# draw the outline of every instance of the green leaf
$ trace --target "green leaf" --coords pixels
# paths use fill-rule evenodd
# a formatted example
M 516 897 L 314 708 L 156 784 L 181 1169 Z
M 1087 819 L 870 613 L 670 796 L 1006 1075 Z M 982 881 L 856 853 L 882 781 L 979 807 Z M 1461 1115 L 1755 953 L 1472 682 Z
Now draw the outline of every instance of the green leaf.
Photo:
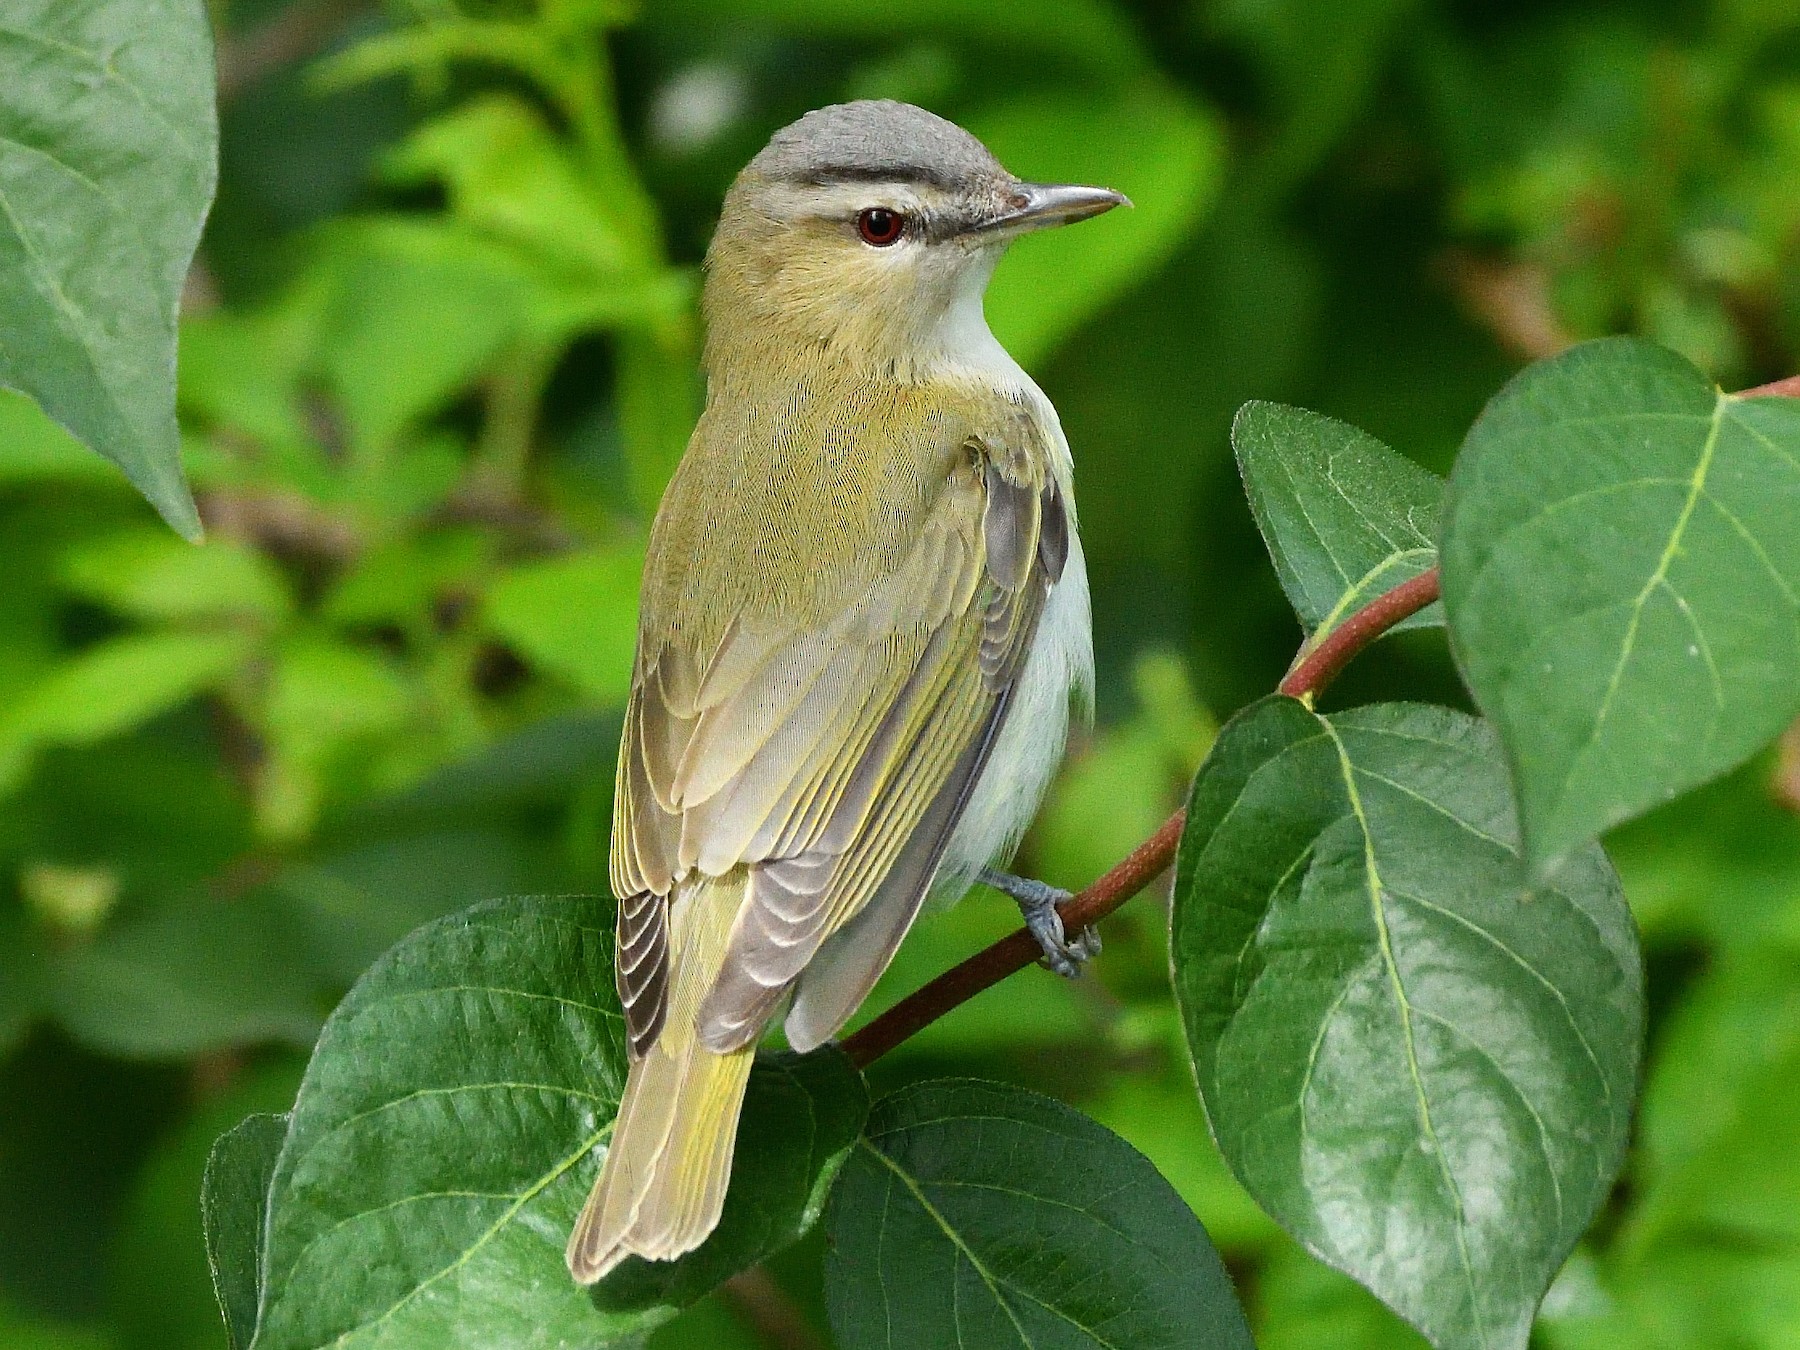
M 117 483 L 117 474 L 48 416 L 33 400 L 12 390 L 0 389 L 0 483 Z
M 1042 52 L 1105 74 L 1118 75 L 1141 69 L 1149 60 L 1131 22 L 1106 0 L 1062 0 L 1050 5 L 1031 0 L 919 0 L 907 5 L 871 5 L 858 0 L 667 0 L 649 13 L 651 18 L 683 33 L 698 24 L 715 25 L 728 18 L 787 28 L 814 38 L 829 34 L 868 38 L 909 35 L 940 40 L 947 36 L 1000 45 L 1007 53 Z
M 985 303 L 995 335 L 1024 367 L 1039 366 L 1061 341 L 1165 261 L 1207 216 L 1223 177 L 1223 137 L 1213 114 L 1173 86 L 1146 82 L 1128 91 L 1082 97 L 1066 90 L 1053 96 L 1020 97 L 970 113 L 967 124 L 1011 171 L 1031 179 L 1111 187 L 1126 193 L 1135 203 L 1095 221 L 1034 235 L 1018 242 L 999 266 Z
M 1633 1178 L 1638 1194 L 1627 1231 L 1627 1246 L 1640 1251 L 1669 1236 L 1682 1234 L 1745 1244 L 1800 1243 L 1800 1160 L 1792 1146 L 1800 1103 L 1800 959 L 1764 950 L 1743 952 L 1722 960 L 1696 982 L 1670 1014 L 1644 1092 Z
M 48 963 L 50 1009 L 64 1029 L 81 1042 L 119 1057 L 173 1058 L 272 1040 L 305 1047 L 316 1034 L 327 999 L 322 981 L 302 958 L 303 936 L 297 917 L 271 898 L 261 896 L 232 901 L 199 900 L 104 929 L 96 938 L 56 954 Z
M 338 224 L 328 236 L 325 256 L 332 287 L 320 344 L 325 372 L 340 402 L 354 444 L 372 454 L 389 445 L 416 419 L 439 408 L 465 387 L 524 326 L 533 277 L 525 263 L 509 250 L 452 225 L 391 216 Z
M 642 520 L 651 521 L 693 431 L 702 401 L 703 386 L 697 370 L 698 340 L 693 321 L 684 319 L 660 324 L 647 331 L 632 331 L 620 334 L 617 346 L 617 418 L 630 499 Z
M 517 566 L 496 578 L 485 599 L 485 621 L 490 630 L 531 664 L 567 680 L 603 704 L 622 705 L 629 691 L 637 634 L 638 587 L 644 561 L 641 547 L 616 547 Z
M 1145 1158 L 1101 1126 L 1056 1101 L 1005 1085 L 964 1079 L 917 1083 L 878 1102 L 833 1194 L 828 1219 L 827 1304 L 840 1350 L 1023 1346 L 1168 1347 L 1250 1350 L 1251 1341 L 1228 1276 L 1199 1221 Z
M 95 1326 L 45 1321 L 17 1316 L 6 1304 L 0 1304 L 0 1342 L 9 1350 L 115 1350 L 115 1343 L 105 1330 Z
M 1134 1067 L 1131 1073 L 1108 1073 L 1097 1098 L 1082 1102 L 1082 1110 L 1143 1153 L 1196 1214 L 1204 1215 L 1210 1238 L 1224 1250 L 1265 1249 L 1282 1234 L 1232 1177 L 1214 1146 L 1185 1060 L 1171 1053 L 1157 1056 L 1155 1073 Z M 1168 1010 L 1170 1023 L 1174 1023 L 1173 1009 Z
M 1527 849 L 1534 862 L 1551 859 L 1634 814 L 1723 772 L 1775 737 L 1800 707 L 1800 401 L 1722 395 L 1685 359 L 1639 340 L 1617 339 L 1591 343 L 1527 369 L 1494 399 L 1470 432 L 1452 475 L 1443 540 L 1444 594 L 1454 648 L 1475 699 L 1497 725 L 1515 770 Z
M 1258 1272 L 1258 1350 L 1422 1350 L 1424 1342 L 1377 1300 L 1340 1273 L 1326 1267 L 1286 1243 Z
M 217 142 L 211 31 L 201 0 L 22 0 L 10 6 L 0 37 L 0 311 L 8 316 L 8 340 L 0 346 L 0 383 L 22 390 L 80 439 L 116 463 L 172 526 L 189 539 L 199 538 L 200 522 L 181 473 L 174 387 L 177 305 L 215 185 Z
M 1800 951 L 1800 815 L 1769 791 L 1776 755 L 1757 755 L 1734 772 L 1608 834 L 1606 843 L 1647 942 L 1704 942 L 1717 952 L 1772 947 Z
M 254 640 L 243 634 L 166 634 L 120 637 L 95 645 L 58 666 L 0 713 L 0 789 L 25 770 L 31 754 L 43 745 L 91 743 L 130 729 L 226 679 L 249 656 Z
M 71 591 L 131 617 L 154 620 L 239 615 L 274 622 L 286 617 L 292 602 L 280 570 L 263 555 L 235 541 L 219 538 L 200 548 L 187 547 L 159 531 L 133 529 L 83 542 L 63 558 L 64 585 Z
M 1435 542 L 1444 482 L 1356 428 L 1316 413 L 1266 402 L 1246 403 L 1233 422 L 1232 439 L 1249 501 L 1285 592 L 1314 643 L 1369 600 L 1436 564 Z M 1402 622 L 1395 629 L 1442 624 L 1441 608 L 1434 606 Z
M 417 931 L 369 970 L 329 1021 L 313 1055 L 272 1184 L 258 1350 L 430 1344 L 439 1347 L 592 1345 L 635 1335 L 804 1228 L 863 1111 L 856 1074 L 837 1053 L 760 1065 L 753 1075 L 744 1128 L 757 1128 L 758 1147 L 741 1150 L 720 1228 L 712 1241 L 674 1266 L 652 1271 L 626 1266 L 593 1297 L 570 1282 L 563 1261 L 564 1242 L 598 1169 L 623 1085 L 626 1059 L 612 976 L 612 905 L 597 900 L 529 898 L 490 902 Z
M 209 1267 L 231 1350 L 247 1350 L 253 1336 L 260 1293 L 260 1266 L 269 1186 L 289 1122 L 286 1114 L 252 1114 L 216 1140 L 206 1161 L 200 1194 L 200 1210 Z
M 17 1045 L 39 1011 L 42 995 L 41 959 L 38 949 L 41 940 L 27 924 L 25 914 L 15 905 L 0 906 L 0 1061 L 7 1057 Z
M 1204 10 L 1204 25 L 1238 40 L 1252 58 L 1278 112 L 1278 125 L 1269 130 L 1250 169 L 1255 196 L 1278 201 L 1326 154 L 1379 89 L 1381 77 L 1388 71 L 1396 36 L 1406 33 L 1403 21 L 1419 0 L 1344 0 L 1325 6 L 1313 0 L 1228 0 Z
M 531 104 L 510 96 L 492 93 L 463 104 L 425 124 L 386 159 L 388 174 L 403 185 L 441 179 L 448 187 L 455 215 L 493 237 L 509 241 L 556 269 L 592 280 L 609 279 L 616 285 L 628 273 L 639 270 L 637 256 L 625 232 L 608 216 L 606 200 L 583 175 L 575 160 Z
M 1612 870 L 1596 846 L 1578 851 L 1534 887 L 1520 857 L 1508 782 L 1491 730 L 1447 709 L 1389 704 L 1321 718 L 1291 699 L 1268 698 L 1232 720 L 1195 785 L 1178 865 L 1171 937 L 1176 990 L 1203 1100 L 1225 1160 L 1257 1201 L 1319 1257 L 1356 1278 L 1439 1345 L 1523 1350 L 1538 1301 L 1606 1194 L 1623 1158 L 1643 1024 L 1642 974 L 1632 922 Z

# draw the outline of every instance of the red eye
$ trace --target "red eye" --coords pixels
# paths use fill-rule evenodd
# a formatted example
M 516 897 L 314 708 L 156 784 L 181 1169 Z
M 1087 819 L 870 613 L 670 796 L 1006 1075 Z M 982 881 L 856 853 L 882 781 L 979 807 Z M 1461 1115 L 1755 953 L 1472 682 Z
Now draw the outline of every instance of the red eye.
M 904 231 L 904 217 L 899 213 L 885 208 L 876 207 L 863 210 L 856 219 L 860 237 L 868 244 L 878 247 L 890 246 L 899 240 Z

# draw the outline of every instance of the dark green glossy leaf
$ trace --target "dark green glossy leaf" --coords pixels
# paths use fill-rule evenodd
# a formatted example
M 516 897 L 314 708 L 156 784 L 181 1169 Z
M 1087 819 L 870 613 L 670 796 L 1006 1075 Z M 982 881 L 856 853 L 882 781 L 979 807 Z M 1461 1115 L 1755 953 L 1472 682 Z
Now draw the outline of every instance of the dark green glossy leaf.
M 1200 1223 L 1145 1158 L 1106 1129 L 1058 1102 L 1017 1088 L 974 1080 L 942 1080 L 913 1085 L 878 1102 L 833 1194 L 828 1220 L 827 1301 L 839 1349 L 997 1350 L 1009 1346 L 1249 1350 L 1251 1343 L 1228 1276 Z
M 255 1344 L 261 1350 L 362 1346 L 584 1345 L 641 1328 L 637 1317 L 600 1318 L 563 1269 L 562 1248 L 592 1176 L 591 1155 L 608 1137 L 624 1075 L 622 1031 L 611 991 L 611 906 L 599 902 L 535 900 L 494 902 L 423 928 L 372 967 L 327 1023 L 304 1080 L 272 1186 L 262 1305 Z
M 1595 342 L 1530 368 L 1499 393 L 1470 432 L 1453 473 L 1443 539 L 1444 594 L 1455 649 L 1474 697 L 1500 730 L 1516 772 L 1526 844 L 1534 861 L 1553 858 L 1610 826 L 1728 769 L 1774 738 L 1800 707 L 1800 401 L 1724 396 L 1682 357 L 1639 340 Z
M 79 438 L 115 462 L 178 532 L 197 539 L 200 524 L 181 472 L 175 410 L 176 311 L 181 289 L 213 194 L 217 147 L 211 31 L 200 0 L 15 0 L 0 33 L 0 308 L 8 317 L 8 341 L 0 347 L 0 383 L 24 390 Z
M 200 1195 L 201 1218 L 214 1288 L 225 1323 L 230 1350 L 246 1350 L 254 1334 L 260 1290 L 260 1271 L 268 1190 L 290 1119 L 284 1114 L 254 1114 L 217 1139 L 207 1159 Z
M 1623 1157 L 1642 1029 L 1642 977 L 1633 926 L 1612 870 L 1596 846 L 1578 851 L 1534 887 L 1520 857 L 1510 790 L 1494 736 L 1484 724 L 1445 709 L 1390 704 L 1321 718 L 1291 699 L 1258 703 L 1229 724 L 1195 785 L 1180 857 L 1171 935 L 1176 989 L 1213 1133 L 1235 1174 L 1272 1215 L 1324 1260 L 1354 1276 L 1441 1346 L 1520 1350 L 1544 1290 L 1607 1193 Z
M 1372 598 L 1429 569 L 1436 561 L 1436 536 L 1444 482 L 1358 429 L 1319 414 L 1272 403 L 1250 402 L 1239 411 L 1231 434 L 1248 499 L 1284 589 L 1311 639 L 1315 641 Z M 1401 628 L 1442 624 L 1441 608 L 1433 606 L 1395 626 Z
M 594 1299 L 570 1281 L 563 1263 L 563 1245 L 602 1158 L 624 1079 L 624 1050 L 612 974 L 612 905 L 600 900 L 531 898 L 491 902 L 426 926 L 394 948 L 364 976 L 327 1024 L 314 1052 L 273 1181 L 258 1350 L 342 1347 L 583 1347 L 631 1339 L 803 1230 L 863 1113 L 860 1080 L 840 1055 L 777 1059 L 754 1073 L 745 1125 L 758 1131 L 758 1147 L 743 1148 L 719 1234 L 685 1261 L 654 1270 L 629 1266 Z

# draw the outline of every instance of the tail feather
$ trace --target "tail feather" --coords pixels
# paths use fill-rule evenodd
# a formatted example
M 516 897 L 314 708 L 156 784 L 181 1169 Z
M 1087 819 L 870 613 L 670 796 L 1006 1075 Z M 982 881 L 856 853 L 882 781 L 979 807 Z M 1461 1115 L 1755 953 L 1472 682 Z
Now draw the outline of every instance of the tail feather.
M 691 1042 L 672 1055 L 659 1046 L 633 1066 L 602 1173 L 573 1230 L 566 1253 L 571 1275 L 582 1284 L 597 1282 L 630 1254 L 653 1260 L 670 1260 L 700 1245 L 718 1223 L 730 1175 L 737 1122 L 754 1050 L 717 1055 Z
M 712 880 L 696 887 L 670 917 L 686 930 L 673 945 L 679 952 L 668 1017 L 660 1037 L 630 1069 L 601 1173 L 572 1232 L 566 1251 L 567 1266 L 577 1283 L 594 1284 L 631 1254 L 654 1260 L 671 1260 L 700 1245 L 718 1224 L 729 1180 L 738 1121 L 755 1045 L 721 1055 L 709 1051 L 696 1040 L 693 1014 L 718 964 L 733 913 L 727 884 Z

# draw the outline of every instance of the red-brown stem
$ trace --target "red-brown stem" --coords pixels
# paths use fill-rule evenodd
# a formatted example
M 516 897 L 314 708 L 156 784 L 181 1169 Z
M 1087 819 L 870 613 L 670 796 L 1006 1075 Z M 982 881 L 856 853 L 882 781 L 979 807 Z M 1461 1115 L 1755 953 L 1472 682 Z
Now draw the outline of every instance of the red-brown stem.
M 1356 654 L 1382 633 L 1439 599 L 1440 593 L 1440 570 L 1435 567 L 1385 592 L 1330 631 L 1321 643 L 1303 650 L 1277 688 L 1280 693 L 1296 699 L 1314 695 L 1331 683 Z
M 885 1011 L 843 1042 L 841 1048 L 859 1068 L 869 1064 L 959 1005 L 1037 960 L 1041 950 L 1028 930 L 1020 929 L 961 962 Z M 1311 651 L 1304 650 L 1278 688 L 1280 693 L 1297 698 L 1318 694 L 1356 654 L 1384 632 L 1439 598 L 1439 572 L 1434 568 L 1383 594 L 1334 629 Z M 1058 908 L 1066 931 L 1077 932 L 1112 913 L 1169 867 L 1174 858 L 1185 822 L 1185 810 L 1177 810 L 1143 843 L 1091 885 Z
M 1800 398 L 1800 375 L 1795 375 L 1767 384 L 1742 391 L 1738 396 L 1747 398 L 1776 396 L 1795 397 Z

